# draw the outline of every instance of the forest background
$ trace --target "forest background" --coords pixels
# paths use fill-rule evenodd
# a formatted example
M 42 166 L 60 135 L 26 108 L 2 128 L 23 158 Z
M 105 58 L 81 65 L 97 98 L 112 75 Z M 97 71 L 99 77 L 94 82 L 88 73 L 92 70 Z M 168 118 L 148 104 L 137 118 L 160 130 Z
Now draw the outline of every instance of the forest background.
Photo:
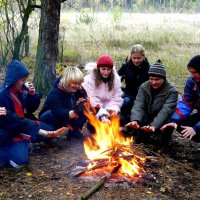
M 74 65 L 82 68 L 87 62 L 94 61 L 102 54 L 109 54 L 114 58 L 117 68 L 119 68 L 129 53 L 132 46 L 137 43 L 140 43 L 146 48 L 148 60 L 152 63 L 159 59 L 166 65 L 169 78 L 182 92 L 183 84 L 188 75 L 186 68 L 188 60 L 194 55 L 199 53 L 200 33 L 199 27 L 200 21 L 200 17 L 198 13 L 200 9 L 200 0 L 97 0 L 77 1 L 71 0 L 65 1 L 51 0 L 53 1 L 19 0 L 15 1 L 9 0 L 0 0 L 0 65 L 3 70 L 11 59 L 19 59 L 26 63 L 32 71 L 32 78 L 38 90 L 45 95 L 48 91 L 56 75 L 56 67 L 59 74 L 65 66 Z M 53 20 L 49 20 L 47 13 L 52 13 L 56 10 L 58 12 L 53 16 Z M 42 22 L 49 28 L 42 27 Z M 53 39 L 50 36 L 55 35 Z M 57 21 L 54 22 L 55 17 Z
M 7 65 L 11 59 L 18 59 L 23 61 L 28 67 L 31 72 L 29 79 L 33 81 L 38 91 L 45 96 L 56 76 L 62 73 L 64 68 L 71 65 L 78 66 L 84 73 L 84 66 L 87 62 L 94 61 L 102 54 L 110 54 L 114 59 L 118 69 L 129 54 L 132 46 L 137 43 L 141 43 L 146 49 L 146 56 L 151 64 L 160 58 L 166 66 L 168 79 L 178 87 L 180 94 L 183 90 L 184 84 L 189 74 L 186 68 L 188 62 L 191 57 L 199 53 L 200 41 L 200 0 L 88 0 L 82 1 L 76 0 L 0 0 L 0 67 L 4 76 Z M 66 142 L 65 135 L 43 144 L 34 144 L 30 156 L 30 163 L 27 167 L 17 170 L 7 168 L 0 170 L 0 199 L 5 200 L 21 199 L 56 200 L 77 199 L 92 187 L 95 183 L 81 181 L 80 179 L 69 176 L 70 169 L 76 163 L 86 159 L 82 142 L 77 140 Z M 155 175 L 155 180 L 148 184 L 135 187 L 115 184 L 103 187 L 91 197 L 91 200 L 105 200 L 114 199 L 127 200 L 140 199 L 161 200 L 182 199 L 186 200 L 195 199 L 200 199 L 199 189 L 200 185 L 199 154 L 194 154 L 199 144 L 185 140 L 175 131 L 172 140 L 172 148 L 170 152 L 162 152 L 159 148 L 153 150 L 149 147 L 142 147 L 151 158 L 145 165 L 146 172 Z

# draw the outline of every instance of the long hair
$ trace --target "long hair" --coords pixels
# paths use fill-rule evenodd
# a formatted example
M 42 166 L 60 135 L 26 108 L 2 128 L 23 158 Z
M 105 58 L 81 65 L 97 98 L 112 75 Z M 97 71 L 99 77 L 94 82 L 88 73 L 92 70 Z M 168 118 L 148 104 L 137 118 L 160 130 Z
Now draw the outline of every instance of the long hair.
M 95 81 L 95 86 L 98 87 L 102 82 L 102 77 L 100 73 L 100 71 L 97 67 L 96 69 L 94 69 L 93 73 L 94 73 L 96 78 Z M 113 69 L 112 69 L 108 82 L 108 86 L 110 92 L 114 87 L 114 81 L 115 77 Z
M 135 44 L 132 48 L 129 56 L 128 57 L 128 61 L 130 61 L 132 56 L 132 54 L 137 53 L 138 53 L 145 57 L 145 48 L 140 44 Z

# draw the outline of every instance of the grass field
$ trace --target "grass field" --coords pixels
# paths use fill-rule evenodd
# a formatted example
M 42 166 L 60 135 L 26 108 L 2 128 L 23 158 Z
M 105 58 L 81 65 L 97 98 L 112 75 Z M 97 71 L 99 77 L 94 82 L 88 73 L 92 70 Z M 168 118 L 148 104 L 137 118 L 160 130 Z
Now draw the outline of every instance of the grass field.
M 189 74 L 186 68 L 189 59 L 194 55 L 199 53 L 200 39 L 200 15 L 198 14 L 146 14 L 137 14 L 123 13 L 117 17 L 112 13 L 100 13 L 96 14 L 88 13 L 61 13 L 60 38 L 59 48 L 63 50 L 62 57 L 62 62 L 66 64 L 74 64 L 81 66 L 90 61 L 95 61 L 99 55 L 106 54 L 110 54 L 115 60 L 118 69 L 126 57 L 128 55 L 133 44 L 140 43 L 146 48 L 146 55 L 150 63 L 154 63 L 157 59 L 161 59 L 166 66 L 168 74 L 168 78 L 177 86 L 180 92 L 182 91 L 185 81 Z M 35 50 L 37 42 L 35 42 L 37 35 L 32 31 L 32 49 Z

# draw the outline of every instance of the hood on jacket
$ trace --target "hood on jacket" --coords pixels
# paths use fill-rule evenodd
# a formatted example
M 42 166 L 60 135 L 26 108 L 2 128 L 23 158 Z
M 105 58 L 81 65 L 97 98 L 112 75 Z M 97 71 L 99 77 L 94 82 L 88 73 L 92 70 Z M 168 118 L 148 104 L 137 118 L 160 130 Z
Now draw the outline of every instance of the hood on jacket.
M 23 77 L 28 76 L 30 74 L 28 70 L 27 69 L 26 65 L 20 61 L 16 60 L 13 60 L 8 64 L 6 73 L 5 78 L 3 85 L 3 88 L 7 88 L 11 86 L 13 84 L 18 80 Z

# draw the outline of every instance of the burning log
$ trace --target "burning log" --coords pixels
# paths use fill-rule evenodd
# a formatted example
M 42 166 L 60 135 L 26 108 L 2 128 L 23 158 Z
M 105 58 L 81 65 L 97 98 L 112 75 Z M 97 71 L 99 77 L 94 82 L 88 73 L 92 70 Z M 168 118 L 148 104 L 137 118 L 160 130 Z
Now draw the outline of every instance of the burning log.
M 89 165 L 91 165 L 93 166 L 88 168 L 88 166 L 86 167 L 80 168 L 82 169 L 77 169 L 73 175 L 76 177 L 77 177 L 85 173 L 90 172 L 94 170 L 108 166 L 112 166 L 118 164 L 116 161 L 110 161 L 107 159 L 98 159 L 100 160 L 96 160 L 89 163 Z
M 104 123 L 98 120 L 95 115 L 94 115 L 89 111 L 85 113 L 89 121 L 95 128 L 95 133 L 85 138 L 84 145 L 84 149 L 88 159 L 91 160 L 83 168 L 78 168 L 75 173 L 75 176 L 79 176 L 86 180 L 94 180 L 95 177 L 99 181 L 89 190 L 81 196 L 81 199 L 86 199 L 103 186 L 106 181 L 110 183 L 123 183 L 132 185 L 136 185 L 136 183 L 142 183 L 153 178 L 148 176 L 142 166 L 145 162 L 146 158 L 141 148 L 136 147 L 135 149 L 133 146 L 133 138 L 123 137 L 123 136 L 120 130 L 119 120 L 119 116 L 112 116 L 110 120 L 110 124 Z

